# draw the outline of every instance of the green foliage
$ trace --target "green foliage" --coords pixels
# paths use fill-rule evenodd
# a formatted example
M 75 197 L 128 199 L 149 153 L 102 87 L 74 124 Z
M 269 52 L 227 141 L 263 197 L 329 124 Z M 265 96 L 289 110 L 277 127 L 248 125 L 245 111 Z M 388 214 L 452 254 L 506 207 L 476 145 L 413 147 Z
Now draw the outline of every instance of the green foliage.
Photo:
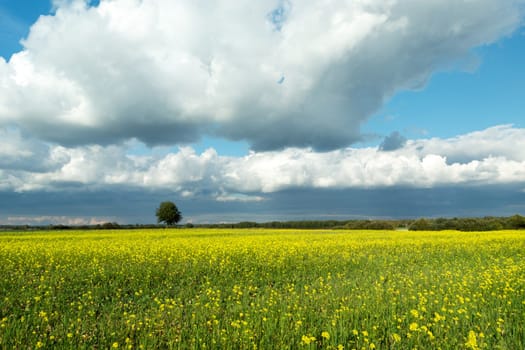
M 118 223 L 114 222 L 105 222 L 107 223 L 103 223 L 100 227 L 102 229 L 119 229 L 120 227 L 120 225 Z
M 173 202 L 169 201 L 165 201 L 160 204 L 159 208 L 157 208 L 156 213 L 158 223 L 164 222 L 169 226 L 173 225 L 177 223 L 182 219 L 182 215 L 177 207 Z
M 410 230 L 416 231 L 431 230 L 432 228 L 430 221 L 427 219 L 421 218 L 412 223 L 409 227 Z
M 332 220 L 277 221 L 260 223 L 249 221 L 234 223 L 202 224 L 187 223 L 185 227 L 212 228 L 263 228 L 286 229 L 341 229 L 364 230 L 382 230 L 407 229 L 417 231 L 423 230 L 428 231 L 454 230 L 465 231 L 487 231 L 521 229 L 525 229 L 525 217 L 518 215 L 508 217 L 459 218 L 445 218 L 427 219 L 429 218 L 394 220 L 348 220 L 344 221 Z M 19 231 L 52 230 L 99 229 L 135 229 L 158 228 L 163 226 L 151 224 L 144 224 L 128 225 L 114 222 L 96 225 L 74 226 L 67 225 L 35 226 L 24 225 L 20 226 L 0 225 L 0 231 L 14 230 Z M 177 223 L 183 217 L 177 215 L 175 211 L 168 209 L 167 213 L 171 212 L 176 220 L 167 222 L 159 219 L 159 207 L 157 216 L 159 223 L 164 222 L 170 225 Z M 171 202 L 166 202 L 170 208 L 176 205 Z
M 410 230 L 419 231 L 423 230 L 430 231 L 451 230 L 468 231 L 491 231 L 505 229 L 525 229 L 525 217 L 519 215 L 515 215 L 510 217 L 494 217 L 472 218 L 447 218 L 427 219 L 423 218 L 415 221 L 409 226 Z
M 357 229 L 378 230 L 391 230 L 395 229 L 395 223 L 387 221 L 379 220 L 354 220 L 346 223 L 344 227 L 348 229 Z
M 513 229 L 525 229 L 525 217 L 519 215 L 515 215 L 507 219 L 508 227 L 508 228 Z
M 305 220 L 303 221 L 276 221 L 261 223 L 246 221 L 237 223 L 221 224 L 208 224 L 198 225 L 199 227 L 214 228 L 257 228 L 302 229 L 360 229 L 383 230 L 394 230 L 400 221 L 366 220 L 352 220 L 348 221 L 326 220 Z

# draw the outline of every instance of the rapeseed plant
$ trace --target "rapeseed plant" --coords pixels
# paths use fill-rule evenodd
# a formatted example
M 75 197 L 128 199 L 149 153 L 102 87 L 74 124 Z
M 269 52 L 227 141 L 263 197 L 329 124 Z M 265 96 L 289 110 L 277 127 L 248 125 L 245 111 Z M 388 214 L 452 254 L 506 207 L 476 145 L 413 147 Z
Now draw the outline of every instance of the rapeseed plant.
M 227 230 L 176 229 L 168 230 L 38 232 L 0 234 L 0 348 L 42 348 L 65 349 L 75 348 L 178 349 L 210 348 L 233 349 L 313 348 L 324 349 L 455 348 L 525 348 L 522 321 L 525 316 L 525 235 L 524 231 L 476 232 L 306 231 L 290 230 Z

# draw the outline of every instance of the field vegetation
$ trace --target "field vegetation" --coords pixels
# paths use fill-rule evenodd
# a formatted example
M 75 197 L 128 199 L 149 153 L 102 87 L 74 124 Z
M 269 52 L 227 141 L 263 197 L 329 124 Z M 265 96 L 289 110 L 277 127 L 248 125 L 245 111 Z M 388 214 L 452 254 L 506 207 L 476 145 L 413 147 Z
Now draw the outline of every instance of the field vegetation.
M 525 349 L 525 231 L 470 232 L 305 230 L 249 229 L 160 229 L 148 230 L 21 232 L 0 232 L 0 348 L 7 349 L 108 349 L 113 348 L 134 349 Z
M 429 218 L 388 220 L 372 219 L 334 220 L 275 221 L 267 222 L 258 222 L 246 221 L 233 223 L 194 224 L 189 222 L 177 227 L 194 228 L 209 228 L 240 229 L 253 228 L 286 229 L 339 229 L 362 230 L 393 230 L 398 229 L 420 231 L 436 231 L 447 230 L 470 231 L 489 231 L 525 229 L 525 217 L 517 214 L 509 217 L 481 217 L 471 218 L 467 217 L 455 218 Z M 42 226 L 21 225 L 21 226 L 0 225 L 0 231 L 26 231 L 49 230 L 87 230 L 144 229 L 163 228 L 167 226 L 159 224 L 155 225 L 149 224 L 122 225 L 115 222 L 107 222 L 102 224 L 81 226 L 56 225 Z M 167 209 L 167 213 L 161 214 L 157 208 L 157 217 L 160 213 L 159 221 L 166 221 L 169 227 L 182 218 L 181 214 L 176 207 Z M 164 202 L 170 205 L 175 205 L 171 202 Z M 169 224 L 165 219 L 170 218 Z

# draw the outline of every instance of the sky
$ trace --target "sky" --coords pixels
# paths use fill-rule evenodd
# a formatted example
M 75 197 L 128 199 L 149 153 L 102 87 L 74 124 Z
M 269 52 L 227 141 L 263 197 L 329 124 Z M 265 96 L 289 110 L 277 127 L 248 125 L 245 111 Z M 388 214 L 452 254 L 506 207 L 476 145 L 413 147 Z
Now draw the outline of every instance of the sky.
M 183 223 L 326 219 L 449 217 L 525 214 L 525 0 L 451 0 L 429 1 L 407 0 L 267 0 L 263 1 L 127 0 L 0 0 L 0 225 L 95 224 L 109 221 L 130 224 L 155 222 L 155 209 L 162 200 L 175 201 L 183 215 Z

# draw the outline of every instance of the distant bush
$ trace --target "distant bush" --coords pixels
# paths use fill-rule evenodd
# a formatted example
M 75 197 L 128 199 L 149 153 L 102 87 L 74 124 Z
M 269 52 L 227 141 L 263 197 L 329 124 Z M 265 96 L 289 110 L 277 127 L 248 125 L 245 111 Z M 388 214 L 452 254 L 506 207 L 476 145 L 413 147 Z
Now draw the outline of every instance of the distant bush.
M 507 227 L 511 229 L 525 229 L 525 217 L 524 217 L 520 215 L 514 215 L 507 219 Z
M 394 230 L 396 226 L 393 222 L 380 220 L 354 220 L 346 223 L 345 228 L 350 229 L 359 229 L 380 230 Z
M 424 230 L 433 230 L 433 228 L 431 222 L 427 219 L 421 218 L 412 223 L 409 227 L 409 230 L 417 231 Z
M 510 230 L 525 229 L 525 217 L 520 215 L 514 215 L 509 217 L 457 218 L 429 218 L 393 220 L 348 220 L 344 221 L 332 220 L 275 221 L 260 223 L 249 221 L 233 223 L 199 224 L 187 223 L 182 226 L 172 226 L 191 228 L 195 227 L 204 228 L 222 228 L 226 229 L 245 228 L 302 229 L 340 229 L 363 230 L 393 230 L 398 228 L 419 231 L 423 230 L 428 231 L 453 230 L 468 231 L 489 231 L 506 229 Z M 15 231 L 42 230 L 100 229 L 142 229 L 165 228 L 165 225 L 145 224 L 119 224 L 115 222 L 107 222 L 102 224 L 74 226 L 60 224 L 43 226 L 16 225 L 0 225 L 0 230 L 4 231 L 9 230 Z
M 475 231 L 487 231 L 507 229 L 525 229 L 525 217 L 519 215 L 515 215 L 511 217 L 494 217 L 472 218 L 448 218 L 426 219 L 424 218 L 413 221 L 409 226 L 409 230 L 429 230 L 433 231 L 444 230 Z
M 104 223 L 100 226 L 102 230 L 103 229 L 119 229 L 120 227 L 120 225 L 118 223 L 114 222 L 108 222 Z

